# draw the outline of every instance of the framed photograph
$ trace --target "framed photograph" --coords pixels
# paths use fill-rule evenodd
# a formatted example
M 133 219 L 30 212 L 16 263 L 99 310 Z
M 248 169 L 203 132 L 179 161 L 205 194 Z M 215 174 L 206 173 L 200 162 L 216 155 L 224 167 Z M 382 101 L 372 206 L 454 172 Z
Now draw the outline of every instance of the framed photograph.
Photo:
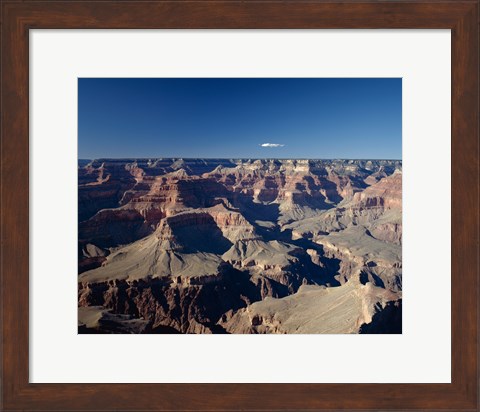
M 3 2 L 2 7 L 1 283 L 2 297 L 2 410 L 478 410 L 479 124 L 478 1 L 423 1 L 407 2 L 83 2 Z
M 78 82 L 78 277 L 79 333 L 179 334 L 183 333 L 236 334 L 279 334 L 402 333 L 402 245 L 401 78 L 80 78 Z

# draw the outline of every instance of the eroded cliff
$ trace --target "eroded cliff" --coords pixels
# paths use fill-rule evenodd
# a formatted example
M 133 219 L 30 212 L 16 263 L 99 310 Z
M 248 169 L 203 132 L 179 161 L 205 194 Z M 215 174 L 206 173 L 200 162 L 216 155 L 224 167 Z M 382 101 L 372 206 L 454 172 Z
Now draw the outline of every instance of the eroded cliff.
M 100 159 L 79 167 L 79 332 L 84 333 L 401 333 L 402 248 L 402 166 L 400 161 L 376 160 L 181 159 Z

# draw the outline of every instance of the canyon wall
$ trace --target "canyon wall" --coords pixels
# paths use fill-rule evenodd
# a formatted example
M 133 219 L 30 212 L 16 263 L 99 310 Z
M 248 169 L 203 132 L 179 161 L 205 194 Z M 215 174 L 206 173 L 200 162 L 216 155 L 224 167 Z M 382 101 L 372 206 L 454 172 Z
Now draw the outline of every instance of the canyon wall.
M 101 159 L 79 162 L 78 274 L 79 333 L 401 333 L 402 269 L 402 161 L 383 160 L 202 159 Z

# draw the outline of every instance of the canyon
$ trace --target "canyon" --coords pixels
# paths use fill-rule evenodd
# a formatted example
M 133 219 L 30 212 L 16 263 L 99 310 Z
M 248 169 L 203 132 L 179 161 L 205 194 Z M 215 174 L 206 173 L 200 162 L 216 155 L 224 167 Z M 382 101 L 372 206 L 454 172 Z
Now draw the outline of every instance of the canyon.
M 402 333 L 402 164 L 401 160 L 211 159 L 154 158 L 78 160 L 78 333 L 182 333 L 279 334 Z

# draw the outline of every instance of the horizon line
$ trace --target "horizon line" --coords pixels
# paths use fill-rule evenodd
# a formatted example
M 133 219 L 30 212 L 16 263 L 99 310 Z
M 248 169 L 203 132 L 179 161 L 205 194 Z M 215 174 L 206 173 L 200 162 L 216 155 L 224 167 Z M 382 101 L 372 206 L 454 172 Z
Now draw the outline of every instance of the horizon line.
M 193 157 L 163 156 L 161 157 L 96 157 L 88 158 L 84 157 L 80 158 L 80 157 L 76 160 L 101 160 L 105 159 L 120 160 L 138 160 L 165 159 L 188 160 L 252 160 L 250 159 L 259 160 L 368 160 L 383 160 L 402 161 L 402 158 L 358 158 L 336 157 L 323 158 L 289 157 Z

